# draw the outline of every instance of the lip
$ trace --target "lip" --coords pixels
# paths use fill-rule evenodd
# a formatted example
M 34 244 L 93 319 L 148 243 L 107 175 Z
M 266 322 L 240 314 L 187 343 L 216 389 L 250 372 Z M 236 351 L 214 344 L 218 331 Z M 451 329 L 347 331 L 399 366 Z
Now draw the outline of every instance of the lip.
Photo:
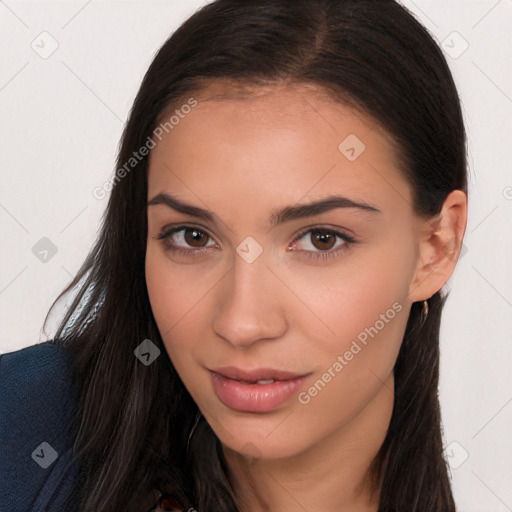
M 299 391 L 308 375 L 267 368 L 258 368 L 250 370 L 244 370 L 234 367 L 223 367 L 210 371 L 212 385 L 215 393 L 221 402 L 228 407 L 238 411 L 260 413 L 273 411 L 282 405 Z M 271 383 L 257 384 L 257 380 L 275 380 Z
M 305 375 L 282 370 L 267 368 L 257 368 L 244 370 L 233 366 L 226 366 L 209 370 L 230 379 L 249 382 L 255 382 L 259 380 L 266 380 L 270 379 L 282 381 L 295 379 Z

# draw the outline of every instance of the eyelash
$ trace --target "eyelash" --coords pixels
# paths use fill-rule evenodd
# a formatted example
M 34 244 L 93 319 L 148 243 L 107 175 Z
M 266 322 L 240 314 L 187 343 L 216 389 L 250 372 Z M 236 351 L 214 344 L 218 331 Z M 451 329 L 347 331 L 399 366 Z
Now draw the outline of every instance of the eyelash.
M 335 236 L 345 242 L 341 247 L 335 250 L 319 251 L 296 251 L 303 252 L 306 257 L 314 259 L 330 259 L 338 256 L 352 245 L 358 243 L 356 239 L 342 232 L 330 228 L 314 227 L 310 227 L 300 232 L 291 243 L 293 244 L 309 233 L 321 232 L 321 233 Z M 195 230 L 207 236 L 213 240 L 206 230 L 198 228 L 197 226 L 185 225 L 181 225 L 167 229 L 164 229 L 155 237 L 162 242 L 166 250 L 181 256 L 194 257 L 199 257 L 208 251 L 209 247 L 205 247 L 196 249 L 185 249 L 173 246 L 169 239 L 175 233 L 188 229 Z

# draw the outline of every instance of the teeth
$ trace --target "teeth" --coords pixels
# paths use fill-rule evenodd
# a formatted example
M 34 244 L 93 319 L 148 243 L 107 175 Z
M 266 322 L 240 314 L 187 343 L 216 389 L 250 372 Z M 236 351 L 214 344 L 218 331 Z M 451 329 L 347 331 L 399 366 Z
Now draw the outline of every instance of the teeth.
M 262 385 L 274 383 L 276 381 L 272 379 L 260 379 L 262 380 L 258 380 L 257 383 L 258 384 Z

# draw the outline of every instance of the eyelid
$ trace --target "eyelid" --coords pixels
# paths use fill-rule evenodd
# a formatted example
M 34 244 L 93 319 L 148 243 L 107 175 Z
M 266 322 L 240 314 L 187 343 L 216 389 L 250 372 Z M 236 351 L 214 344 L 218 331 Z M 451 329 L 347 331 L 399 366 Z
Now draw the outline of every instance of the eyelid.
M 215 238 L 209 233 L 207 229 L 199 225 L 193 225 L 181 224 L 176 226 L 164 226 L 158 234 L 156 238 L 160 240 L 164 240 L 169 237 L 173 234 L 187 229 L 195 229 L 206 235 L 210 239 L 214 240 L 216 245 L 220 245 L 215 241 Z M 200 248 L 196 248 L 197 250 L 202 249 Z
M 305 227 L 294 237 L 290 245 L 292 245 L 309 233 L 317 231 L 322 231 L 333 235 L 343 240 L 344 244 L 337 249 L 332 249 L 323 251 L 297 250 L 292 250 L 292 252 L 302 253 L 308 257 L 317 258 L 323 258 L 336 257 L 342 252 L 348 249 L 350 246 L 359 242 L 359 240 L 346 233 L 340 228 L 330 227 L 316 224 Z M 214 247 L 220 247 L 214 237 L 209 233 L 207 229 L 199 225 L 180 224 L 180 225 L 168 227 L 164 226 L 156 238 L 163 241 L 169 251 L 182 254 L 195 256 L 208 250 L 211 246 L 205 246 L 197 248 L 191 248 L 185 249 L 179 246 L 173 247 L 166 240 L 173 234 L 188 229 L 195 229 L 204 234 L 215 243 Z
M 315 224 L 304 228 L 296 235 L 292 242 L 294 243 L 308 233 L 316 231 L 321 231 L 333 234 L 345 240 L 350 243 L 356 243 L 359 241 L 353 236 L 348 234 L 341 228 L 330 227 L 322 225 Z M 326 251 L 320 251 L 323 252 L 328 252 Z

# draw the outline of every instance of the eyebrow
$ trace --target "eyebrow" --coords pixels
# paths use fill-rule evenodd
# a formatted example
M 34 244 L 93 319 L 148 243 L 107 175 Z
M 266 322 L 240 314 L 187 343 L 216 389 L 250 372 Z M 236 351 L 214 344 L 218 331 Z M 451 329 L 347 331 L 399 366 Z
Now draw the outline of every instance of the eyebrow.
M 317 215 L 339 208 L 354 208 L 362 211 L 376 213 L 381 213 L 381 210 L 369 204 L 362 202 L 357 202 L 345 197 L 337 195 L 331 195 L 319 200 L 305 204 L 288 206 L 278 209 L 272 211 L 267 222 L 271 228 L 283 223 L 295 220 Z M 211 211 L 195 206 L 184 203 L 172 196 L 166 193 L 160 193 L 154 197 L 149 201 L 148 206 L 159 205 L 165 205 L 181 213 L 195 217 L 211 223 L 216 223 L 217 216 Z

